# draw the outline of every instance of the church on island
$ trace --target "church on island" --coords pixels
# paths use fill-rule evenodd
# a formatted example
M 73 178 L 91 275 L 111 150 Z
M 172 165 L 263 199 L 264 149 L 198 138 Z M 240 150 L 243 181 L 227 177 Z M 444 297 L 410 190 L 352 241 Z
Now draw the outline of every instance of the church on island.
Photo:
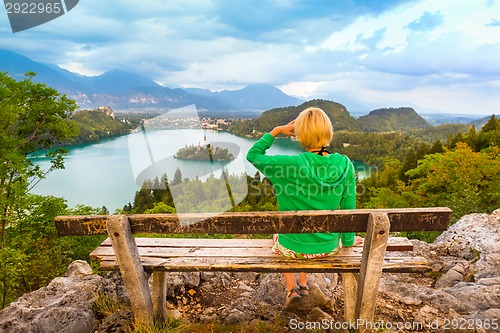
M 207 143 L 206 134 L 204 137 L 203 144 L 199 143 L 196 145 L 185 146 L 184 148 L 179 149 L 174 157 L 178 159 L 192 160 L 205 161 L 229 161 L 234 160 L 234 157 L 227 149 L 210 145 L 211 144 Z

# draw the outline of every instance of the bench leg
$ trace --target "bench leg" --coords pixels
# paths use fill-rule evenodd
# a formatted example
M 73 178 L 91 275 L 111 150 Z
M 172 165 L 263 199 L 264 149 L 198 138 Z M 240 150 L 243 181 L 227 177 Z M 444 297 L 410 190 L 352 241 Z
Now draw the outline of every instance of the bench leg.
M 154 315 L 155 320 L 162 322 L 166 320 L 167 317 L 166 312 L 166 272 L 159 271 L 155 271 L 152 275 L 153 279 L 152 282 L 152 295 Z
M 124 283 L 126 289 L 131 302 L 135 320 L 140 322 L 144 322 L 153 319 L 153 308 L 151 294 L 148 282 L 147 276 L 142 266 L 138 250 L 131 232 L 127 217 L 124 215 L 114 215 L 109 217 L 107 224 L 108 234 L 111 241 Z
M 357 289 L 357 283 L 358 273 L 342 273 L 342 281 L 344 293 L 344 319 L 346 323 L 352 323 L 356 322 L 356 311 Z
M 359 326 L 359 332 L 370 332 L 370 326 L 373 326 L 375 306 L 383 265 L 389 234 L 390 228 L 390 222 L 387 214 L 379 213 L 372 213 L 369 217 L 362 258 L 358 282 L 358 286 L 356 308 L 356 317 L 360 322 L 365 324 Z

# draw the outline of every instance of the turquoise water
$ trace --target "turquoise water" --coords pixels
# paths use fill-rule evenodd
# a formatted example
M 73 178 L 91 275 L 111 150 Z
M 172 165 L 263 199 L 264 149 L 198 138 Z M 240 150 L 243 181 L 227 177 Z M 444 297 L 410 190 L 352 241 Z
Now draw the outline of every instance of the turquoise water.
M 93 144 L 69 148 L 69 152 L 65 159 L 65 169 L 53 171 L 32 190 L 33 193 L 62 197 L 66 199 L 70 207 L 83 204 L 95 207 L 106 206 L 111 212 L 133 201 L 135 192 L 139 189 L 144 179 L 153 179 L 166 174 L 171 181 L 177 168 L 181 170 L 183 178 L 193 178 L 197 176 L 201 179 L 212 174 L 219 176 L 222 168 L 227 169 L 230 174 L 255 174 L 257 170 L 245 160 L 245 154 L 256 140 L 242 138 L 226 132 L 203 131 L 194 129 L 183 129 L 181 130 L 162 130 L 150 131 L 146 134 L 138 132 Z M 210 144 L 227 148 L 236 158 L 232 161 L 211 163 L 202 161 L 192 161 L 180 160 L 173 157 L 178 150 L 186 145 L 204 145 L 204 135 Z M 299 143 L 288 139 L 278 139 L 268 152 L 272 155 L 281 154 L 296 154 L 302 152 Z M 366 165 L 354 161 L 355 167 L 360 173 L 361 178 L 365 177 L 370 171 Z M 50 166 L 48 160 L 41 158 L 33 160 L 45 170 Z

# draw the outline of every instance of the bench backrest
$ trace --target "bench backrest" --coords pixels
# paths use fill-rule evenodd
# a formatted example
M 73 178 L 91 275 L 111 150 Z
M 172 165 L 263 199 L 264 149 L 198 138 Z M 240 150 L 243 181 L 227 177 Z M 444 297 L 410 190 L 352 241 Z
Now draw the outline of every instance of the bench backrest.
M 340 232 L 366 232 L 370 214 L 387 214 L 390 221 L 390 232 L 415 231 L 442 231 L 447 229 L 452 213 L 451 209 L 444 207 L 436 208 L 375 209 L 339 210 L 305 211 L 234 212 L 227 212 L 215 215 L 210 213 L 176 214 L 135 214 L 127 215 L 132 233 L 151 234 L 176 234 L 193 233 L 226 234 L 258 234 L 291 233 Z M 107 222 L 110 216 L 104 215 L 92 215 L 90 216 L 59 216 L 54 219 L 59 236 L 90 235 L 107 235 Z

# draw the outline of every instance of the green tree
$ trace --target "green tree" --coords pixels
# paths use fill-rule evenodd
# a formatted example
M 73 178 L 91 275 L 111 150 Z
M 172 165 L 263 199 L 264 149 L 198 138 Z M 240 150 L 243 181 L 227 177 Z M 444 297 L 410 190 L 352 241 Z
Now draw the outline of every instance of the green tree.
M 25 264 L 27 257 L 22 251 L 9 247 L 0 248 L 0 292 L 1 290 L 0 299 L 0 309 L 3 309 L 10 300 L 18 295 L 13 296 L 11 295 L 12 291 L 19 289 L 22 285 L 23 277 L 27 271 Z
M 496 115 L 491 115 L 491 116 L 486 124 L 482 127 L 481 131 L 486 133 L 487 132 L 495 131 L 496 130 L 500 129 L 500 119 L 498 119 L 494 116 Z
M 430 149 L 429 153 L 431 154 L 440 153 L 444 153 L 445 151 L 445 150 L 440 140 L 437 140 L 432 146 Z
M 58 237 L 54 223 L 54 217 L 60 215 L 93 215 L 103 213 L 101 208 L 94 208 L 82 205 L 69 210 L 64 199 L 55 197 L 27 194 L 19 199 L 11 218 L 12 223 L 6 231 L 6 246 L 0 250 L 0 309 L 23 294 L 40 288 L 50 282 L 54 277 L 62 275 L 70 262 L 77 259 L 88 260 L 88 256 L 91 250 L 104 240 L 105 236 Z
M 152 190 L 150 190 L 150 186 L 143 184 L 143 186 L 140 190 L 135 193 L 132 212 L 135 213 L 143 213 L 146 209 L 150 209 L 153 208 L 154 204 L 154 197 L 152 194 Z
M 406 172 L 410 178 L 410 187 L 413 192 L 421 196 L 423 203 L 427 206 L 447 206 L 452 208 L 455 219 L 467 214 L 477 212 L 484 212 L 489 213 L 500 206 L 500 148 L 494 146 L 480 152 L 474 152 L 466 143 L 457 143 L 456 149 L 442 154 L 427 155 L 416 168 Z
M 472 126 L 465 138 L 464 141 L 475 151 L 479 150 L 478 149 L 478 138 L 475 126 Z
M 2 72 L 0 76 L 0 258 L 0 304 L 3 308 L 7 303 L 24 293 L 38 288 L 63 271 L 71 257 L 68 248 L 78 248 L 70 240 L 60 241 L 56 234 L 53 219 L 57 215 L 61 215 L 67 212 L 65 203 L 63 199 L 30 195 L 29 190 L 54 169 L 64 168 L 63 158 L 66 152 L 62 149 L 53 149 L 57 144 L 77 134 L 77 127 L 67 119 L 76 108 L 75 102 L 60 94 L 55 90 L 43 84 L 34 82 L 35 73 L 27 73 L 25 79 L 17 81 Z M 47 170 L 42 170 L 32 162 L 33 157 L 43 154 L 51 161 L 51 167 Z
M 162 202 L 157 202 L 159 203 L 155 203 L 153 208 L 152 209 L 148 209 L 143 212 L 146 214 L 150 214 L 169 213 L 176 213 L 175 208 L 169 206 Z
M 412 149 L 411 149 L 406 156 L 405 160 L 402 165 L 398 172 L 398 178 L 406 182 L 410 179 L 409 178 L 406 174 L 407 171 L 412 169 L 416 167 L 418 162 L 417 157 L 414 150 Z
M 479 151 L 490 146 L 500 146 L 500 119 L 497 119 L 493 114 L 486 124 L 482 128 L 477 138 L 477 150 Z
M 402 195 L 388 188 L 377 188 L 373 189 L 373 195 L 370 199 L 364 206 L 364 208 L 405 208 L 409 206 L 408 202 L 405 199 Z
M 182 173 L 180 169 L 178 168 L 177 168 L 174 174 L 174 177 L 171 185 L 173 185 L 174 186 L 179 184 L 182 183 Z
M 51 150 L 57 143 L 68 139 L 76 134 L 77 130 L 74 124 L 67 119 L 77 106 L 75 102 L 60 94 L 55 90 L 43 84 L 34 82 L 35 73 L 30 72 L 26 74 L 26 78 L 20 81 L 14 80 L 5 73 L 0 72 L 0 117 L 1 121 L 0 144 L 0 248 L 6 247 L 5 229 L 11 224 L 16 222 L 12 219 L 15 208 L 17 203 L 22 202 L 21 198 L 26 195 L 29 189 L 53 169 L 63 168 L 63 158 L 66 150 L 59 149 Z M 31 162 L 29 156 L 41 151 L 45 151 L 45 156 L 51 160 L 51 168 L 47 170 L 42 170 Z

